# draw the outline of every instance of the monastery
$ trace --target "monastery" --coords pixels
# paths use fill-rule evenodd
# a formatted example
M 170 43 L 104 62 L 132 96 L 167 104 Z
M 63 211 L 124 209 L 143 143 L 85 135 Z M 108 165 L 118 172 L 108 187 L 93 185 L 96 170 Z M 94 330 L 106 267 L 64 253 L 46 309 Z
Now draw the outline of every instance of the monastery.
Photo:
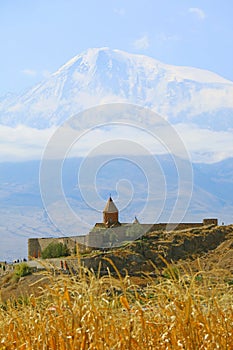
M 125 243 L 139 238 L 144 235 L 154 231 L 166 231 L 182 230 L 185 229 L 210 225 L 218 225 L 218 219 L 204 219 L 202 223 L 155 223 L 145 224 L 138 221 L 136 217 L 134 221 L 130 223 L 121 223 L 119 220 L 119 212 L 113 200 L 110 195 L 103 211 L 103 221 L 95 224 L 91 231 L 87 235 L 53 238 L 55 237 L 47 238 L 30 238 L 28 241 L 28 259 L 36 258 L 40 258 L 43 250 L 52 242 L 66 244 L 72 254 L 78 244 L 79 250 L 81 253 L 86 251 L 102 249 L 108 249 L 114 247 L 118 247 Z

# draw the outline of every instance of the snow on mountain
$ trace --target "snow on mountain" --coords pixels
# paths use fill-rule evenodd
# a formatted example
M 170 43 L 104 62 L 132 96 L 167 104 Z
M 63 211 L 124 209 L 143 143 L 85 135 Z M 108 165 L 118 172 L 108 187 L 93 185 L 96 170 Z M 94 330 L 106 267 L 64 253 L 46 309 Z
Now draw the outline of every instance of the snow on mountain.
M 203 128 L 228 131 L 232 129 L 233 99 L 233 83 L 211 72 L 194 68 L 167 65 L 147 56 L 130 54 L 119 50 L 111 50 L 107 48 L 86 50 L 87 51 L 74 57 L 60 68 L 47 79 L 20 96 L 0 99 L 0 123 L 13 127 L 22 124 L 32 127 L 42 129 L 58 125 L 71 116 L 89 107 L 104 103 L 121 102 L 131 103 L 147 107 L 154 110 L 174 124 L 181 123 L 191 123 Z

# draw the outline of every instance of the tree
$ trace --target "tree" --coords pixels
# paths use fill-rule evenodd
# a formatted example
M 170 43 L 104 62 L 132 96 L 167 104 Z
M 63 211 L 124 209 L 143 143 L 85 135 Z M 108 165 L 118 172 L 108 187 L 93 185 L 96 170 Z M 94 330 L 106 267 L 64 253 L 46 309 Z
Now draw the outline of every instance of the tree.
M 52 258 L 56 258 L 70 255 L 70 252 L 66 244 L 60 243 L 62 242 L 58 243 L 51 242 L 42 252 L 42 258 L 45 259 Z

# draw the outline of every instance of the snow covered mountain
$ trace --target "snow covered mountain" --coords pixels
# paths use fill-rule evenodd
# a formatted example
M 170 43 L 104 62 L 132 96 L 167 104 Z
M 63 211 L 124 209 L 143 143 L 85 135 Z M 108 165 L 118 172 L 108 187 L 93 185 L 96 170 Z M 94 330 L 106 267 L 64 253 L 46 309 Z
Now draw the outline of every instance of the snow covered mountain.
M 147 56 L 130 54 L 122 51 L 105 48 L 91 49 L 74 57 L 54 73 L 46 80 L 19 96 L 0 98 L 0 123 L 12 127 L 23 124 L 33 128 L 42 129 L 58 125 L 71 116 L 89 107 L 98 105 L 103 103 L 122 102 L 132 103 L 150 108 L 166 118 L 173 124 L 182 123 L 194 124 L 201 128 L 221 131 L 228 131 L 233 129 L 232 117 L 233 113 L 233 83 L 211 72 L 194 68 L 167 65 Z

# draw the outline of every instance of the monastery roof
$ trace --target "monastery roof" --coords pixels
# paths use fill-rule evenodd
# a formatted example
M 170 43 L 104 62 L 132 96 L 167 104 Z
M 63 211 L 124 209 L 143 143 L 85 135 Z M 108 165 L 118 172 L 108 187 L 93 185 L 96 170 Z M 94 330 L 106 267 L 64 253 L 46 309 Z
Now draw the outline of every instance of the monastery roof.
M 103 211 L 105 213 L 117 213 L 118 211 L 117 207 L 116 206 L 111 197 L 112 196 L 110 196 Z

